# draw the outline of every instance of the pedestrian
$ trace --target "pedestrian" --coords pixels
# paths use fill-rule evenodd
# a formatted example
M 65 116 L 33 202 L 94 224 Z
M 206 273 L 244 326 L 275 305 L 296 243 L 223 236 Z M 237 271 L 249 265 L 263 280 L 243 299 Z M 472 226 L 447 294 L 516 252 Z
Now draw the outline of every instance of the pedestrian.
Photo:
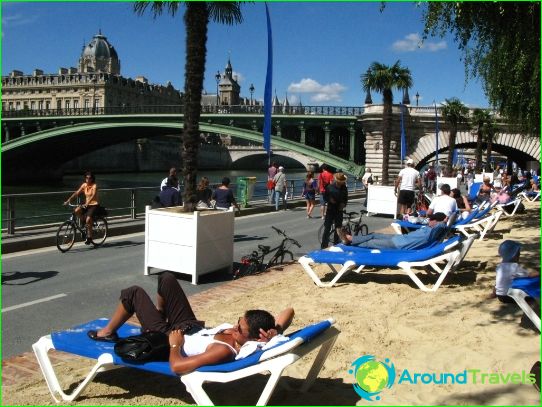
M 196 198 L 198 202 L 197 205 L 198 208 L 207 208 L 211 207 L 211 203 L 212 191 L 209 187 L 209 179 L 205 176 L 201 178 L 201 179 L 197 187 L 196 194 Z
M 274 190 L 275 202 L 275 210 L 278 211 L 280 198 L 282 197 L 284 210 L 288 209 L 287 208 L 287 182 L 283 166 L 279 166 L 278 171 L 273 180 L 275 184 Z
M 328 185 L 324 193 L 326 198 L 327 206 L 324 223 L 324 229 L 321 246 L 322 249 L 328 248 L 329 242 L 329 238 L 332 226 L 334 231 L 334 239 L 333 244 L 338 243 L 339 237 L 337 229 L 341 230 L 343 219 L 343 211 L 348 202 L 348 191 L 346 185 L 347 177 L 341 172 L 337 172 L 334 176 L 334 182 Z
M 422 189 L 419 173 L 414 167 L 414 163 L 412 159 L 408 159 L 406 163 L 406 167 L 399 172 L 398 177 L 395 182 L 395 192 L 398 196 L 399 211 L 401 216 L 407 215 L 411 214 L 412 206 L 415 200 L 415 188 L 417 184 L 421 191 Z
M 432 165 L 430 165 L 427 171 L 427 189 L 433 193 L 436 193 L 436 182 L 437 174 Z
M 180 190 L 177 173 L 177 169 L 175 167 L 171 167 L 173 168 L 170 168 L 168 177 L 164 178 L 161 183 L 160 188 L 161 191 L 166 185 L 169 177 L 173 177 L 175 181 L 174 185 L 172 187 L 177 189 L 178 191 Z
M 366 197 L 363 205 L 367 208 L 368 197 L 368 193 L 369 185 L 372 185 L 374 182 L 372 175 L 371 169 L 370 168 L 366 168 L 365 172 L 361 180 L 366 192 Z
M 162 207 L 172 207 L 181 205 L 181 199 L 179 191 L 175 186 L 177 185 L 177 180 L 175 177 L 171 176 L 166 179 L 166 185 L 161 190 L 159 195 L 160 203 Z
M 303 195 L 305 197 L 307 204 L 306 208 L 307 218 L 312 218 L 312 212 L 314 208 L 315 204 L 315 198 L 317 185 L 317 181 L 314 178 L 313 172 L 309 171 L 306 176 L 306 178 L 304 182 Z
M 233 206 L 239 209 L 239 207 L 234 197 L 233 191 L 229 188 L 230 180 L 227 176 L 222 179 L 221 185 L 214 190 L 212 194 L 211 199 L 216 201 L 215 205 L 217 209 L 225 210 L 229 210 Z
M 273 180 L 278 171 L 278 164 L 275 162 L 273 162 L 268 169 L 268 178 L 267 182 L 268 198 L 268 202 L 271 204 L 274 196 L 274 189 L 275 185 Z
M 321 169 L 322 170 L 318 178 L 318 189 L 320 196 L 319 196 L 321 215 L 321 219 L 325 219 L 327 201 L 326 203 L 325 198 L 325 191 L 327 186 L 333 182 L 333 174 L 330 170 L 327 164 L 322 164 Z

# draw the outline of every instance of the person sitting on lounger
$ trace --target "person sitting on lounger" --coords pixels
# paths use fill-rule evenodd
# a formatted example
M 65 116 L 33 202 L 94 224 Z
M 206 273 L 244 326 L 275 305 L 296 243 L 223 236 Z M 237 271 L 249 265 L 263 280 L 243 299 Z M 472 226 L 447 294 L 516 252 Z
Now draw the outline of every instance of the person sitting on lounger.
M 140 286 L 133 286 L 121 291 L 120 301 L 112 317 L 103 329 L 88 331 L 88 335 L 92 340 L 116 342 L 119 338 L 116 332 L 135 312 L 141 324 L 143 331 L 161 332 L 169 336 L 170 351 L 169 362 L 172 371 L 179 374 L 186 373 L 205 365 L 227 362 L 235 359 L 240 352 L 247 353 L 247 347 L 256 350 L 255 344 L 267 342 L 278 333 L 282 333 L 292 322 L 295 311 L 291 308 L 284 309 L 275 319 L 269 312 L 261 310 L 249 310 L 239 318 L 236 325 L 223 324 L 214 329 L 205 329 L 203 322 L 196 319 L 195 315 L 183 290 L 171 272 L 164 272 L 158 279 L 157 307 L 155 306 L 147 293 Z
M 421 248 L 438 241 L 442 239 L 446 232 L 447 228 L 444 222 L 447 217 L 444 213 L 438 212 L 427 216 L 429 221 L 428 225 L 404 235 L 396 235 L 375 233 L 367 235 L 352 236 L 344 233 L 342 229 L 336 230 L 343 244 L 346 244 L 361 247 L 375 249 L 416 249 Z
M 497 266 L 496 273 L 496 284 L 489 298 L 497 298 L 504 303 L 515 303 L 514 299 L 508 296 L 508 290 L 512 284 L 512 280 L 519 277 L 534 277 L 540 274 L 537 272 L 530 272 L 518 264 L 520 256 L 521 248 L 521 243 L 511 240 L 506 240 L 500 244 L 498 251 L 499 256 L 502 258 L 502 262 Z

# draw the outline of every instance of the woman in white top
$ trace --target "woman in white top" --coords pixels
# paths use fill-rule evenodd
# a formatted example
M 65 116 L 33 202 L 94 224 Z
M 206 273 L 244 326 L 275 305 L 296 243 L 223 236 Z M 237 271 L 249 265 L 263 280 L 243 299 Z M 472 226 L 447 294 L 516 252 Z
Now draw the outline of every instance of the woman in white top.
M 159 277 L 158 286 L 157 305 L 155 306 L 149 296 L 141 287 L 133 286 L 121 291 L 120 302 L 108 323 L 103 329 L 88 331 L 88 335 L 92 340 L 115 342 L 119 340 L 116 332 L 135 312 L 141 324 L 143 331 L 161 332 L 168 335 L 170 348 L 169 362 L 172 371 L 179 374 L 186 373 L 204 365 L 221 363 L 234 360 L 243 346 L 250 341 L 266 342 L 278 333 L 282 333 L 290 324 L 294 316 L 293 308 L 287 308 L 275 318 L 267 311 L 259 310 L 248 310 L 238 320 L 236 325 L 224 324 L 217 328 L 209 330 L 205 329 L 202 321 L 197 320 L 183 290 L 172 273 L 166 272 Z

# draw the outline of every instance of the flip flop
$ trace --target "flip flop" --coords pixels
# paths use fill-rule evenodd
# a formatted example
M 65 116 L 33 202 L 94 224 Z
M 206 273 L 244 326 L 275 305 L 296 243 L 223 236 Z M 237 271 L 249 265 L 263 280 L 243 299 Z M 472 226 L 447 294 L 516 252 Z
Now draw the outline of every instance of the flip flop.
M 97 341 L 108 342 L 118 342 L 119 338 L 117 333 L 113 333 L 109 335 L 103 337 L 99 336 L 98 335 L 96 330 L 89 330 L 87 333 L 88 337 L 93 340 Z

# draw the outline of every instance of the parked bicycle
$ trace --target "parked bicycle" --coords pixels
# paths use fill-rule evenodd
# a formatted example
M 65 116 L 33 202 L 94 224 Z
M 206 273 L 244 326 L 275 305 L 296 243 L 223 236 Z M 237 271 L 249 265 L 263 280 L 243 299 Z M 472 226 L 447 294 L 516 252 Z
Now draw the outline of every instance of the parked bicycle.
M 271 246 L 262 245 L 258 245 L 258 250 L 253 251 L 250 255 L 244 256 L 241 259 L 241 263 L 239 268 L 233 272 L 233 278 L 236 279 L 245 276 L 259 273 L 264 271 L 269 268 L 284 263 L 285 258 L 290 257 L 290 261 L 294 260 L 293 254 L 289 249 L 294 245 L 300 248 L 302 247 L 297 240 L 291 238 L 283 231 L 273 226 L 270 227 L 283 237 L 281 243 L 272 249 Z M 265 256 L 270 255 L 271 254 L 270 261 L 264 262 Z
M 76 239 L 77 232 L 79 232 L 83 241 L 87 239 L 87 231 L 85 225 L 77 215 L 72 211 L 71 217 L 60 225 L 56 234 L 56 245 L 59 250 L 64 253 L 71 249 Z M 93 217 L 93 222 L 91 242 L 94 247 L 99 247 L 105 242 L 108 232 L 108 225 L 104 214 L 95 214 Z M 79 205 L 69 204 L 70 207 L 75 208 Z
M 362 221 L 364 211 L 360 210 L 359 212 L 349 212 L 343 211 L 343 223 L 342 227 L 345 232 L 349 235 L 356 236 L 360 234 L 363 235 L 368 235 L 368 226 L 364 223 Z M 324 232 L 324 228 L 325 224 L 322 224 L 318 231 L 318 235 L 319 243 L 321 244 L 323 240 Z M 334 228 L 332 227 L 330 231 L 329 242 L 334 242 Z

